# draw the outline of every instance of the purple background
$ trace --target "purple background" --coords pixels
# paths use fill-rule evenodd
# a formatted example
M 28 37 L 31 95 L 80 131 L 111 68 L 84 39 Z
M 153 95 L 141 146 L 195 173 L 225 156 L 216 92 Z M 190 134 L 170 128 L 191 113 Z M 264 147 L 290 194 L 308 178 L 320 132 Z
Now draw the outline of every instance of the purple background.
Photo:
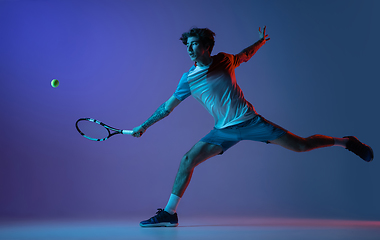
M 21 218 L 115 218 L 133 216 L 151 217 L 156 208 L 166 205 L 181 156 L 213 128 L 213 119 L 201 105 L 190 96 L 169 117 L 150 128 L 142 138 L 137 139 L 127 136 L 116 136 L 104 142 L 92 142 L 80 136 L 73 125 L 79 117 L 92 117 L 118 128 L 131 129 L 146 120 L 158 106 L 172 95 L 182 74 L 188 70 L 192 64 L 179 37 L 193 26 L 208 27 L 216 33 L 215 54 L 219 52 L 236 53 L 258 40 L 257 28 L 266 25 L 270 40 L 251 60 L 236 69 L 237 79 L 247 98 L 261 115 L 294 133 L 304 137 L 317 133 L 340 137 L 353 134 L 378 152 L 379 90 L 379 71 L 380 7 L 378 1 L 102 1 L 19 1 L 1 0 L 0 5 L 0 106 L 1 110 L 0 201 L 0 219 L 7 220 Z M 274 145 L 246 141 L 240 143 L 222 155 L 209 160 L 197 167 L 192 180 L 178 208 L 180 216 L 233 215 L 283 217 L 380 219 L 379 162 L 366 163 L 355 155 L 340 147 L 327 148 L 305 153 L 295 153 Z M 60 86 L 54 90 L 49 84 L 53 78 L 60 80 Z

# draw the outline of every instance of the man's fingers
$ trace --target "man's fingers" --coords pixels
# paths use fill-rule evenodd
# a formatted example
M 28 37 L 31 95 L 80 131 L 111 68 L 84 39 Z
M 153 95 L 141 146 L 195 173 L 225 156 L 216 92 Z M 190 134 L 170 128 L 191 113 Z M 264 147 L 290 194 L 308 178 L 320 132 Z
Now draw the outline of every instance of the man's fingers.
M 265 34 L 266 30 L 266 26 L 263 27 L 263 32 L 261 32 L 261 27 L 259 27 L 259 32 L 260 36 L 264 36 L 262 38 L 264 39 L 267 41 L 268 40 L 270 40 L 270 38 L 265 39 L 266 38 L 267 37 L 269 36 Z
M 134 135 L 132 136 L 137 137 L 141 137 L 142 133 L 140 132 L 136 132 L 132 134 Z

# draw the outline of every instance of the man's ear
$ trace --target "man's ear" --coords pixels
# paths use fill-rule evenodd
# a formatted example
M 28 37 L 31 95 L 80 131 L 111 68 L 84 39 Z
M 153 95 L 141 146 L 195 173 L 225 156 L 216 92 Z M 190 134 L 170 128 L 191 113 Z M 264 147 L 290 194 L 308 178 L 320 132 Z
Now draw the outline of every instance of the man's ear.
M 207 51 L 211 54 L 210 49 L 210 45 L 208 43 L 206 46 Z

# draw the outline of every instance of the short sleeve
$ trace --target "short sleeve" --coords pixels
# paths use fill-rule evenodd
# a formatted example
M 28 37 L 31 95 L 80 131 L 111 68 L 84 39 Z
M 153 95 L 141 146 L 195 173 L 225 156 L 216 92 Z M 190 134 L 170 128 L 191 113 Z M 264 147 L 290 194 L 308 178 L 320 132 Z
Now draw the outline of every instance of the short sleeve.
M 191 93 L 189 85 L 187 79 L 188 75 L 188 71 L 186 74 L 185 72 L 180 80 L 176 90 L 174 93 L 174 95 L 178 100 L 182 101 L 191 95 Z
M 234 55 L 222 52 L 220 52 L 215 56 L 215 60 L 216 58 L 218 62 L 226 62 L 226 64 L 232 66 L 233 68 L 237 68 L 241 63 L 241 58 L 239 54 Z
M 237 67 L 241 64 L 241 59 L 239 54 L 234 55 L 230 54 L 224 53 L 226 58 L 228 58 L 231 63 L 235 69 Z
M 237 67 L 242 63 L 241 60 L 240 55 L 238 54 L 234 55 L 232 55 L 233 59 L 232 62 L 233 60 L 233 64 L 236 68 Z

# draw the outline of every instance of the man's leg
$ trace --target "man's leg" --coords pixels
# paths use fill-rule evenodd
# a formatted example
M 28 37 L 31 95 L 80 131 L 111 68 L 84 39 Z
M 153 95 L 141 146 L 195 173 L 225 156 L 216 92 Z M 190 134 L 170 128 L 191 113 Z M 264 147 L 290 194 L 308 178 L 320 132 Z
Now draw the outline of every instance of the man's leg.
M 219 154 L 223 151 L 221 146 L 203 142 L 200 141 L 193 146 L 183 157 L 180 164 L 175 180 L 172 190 L 172 194 L 173 194 L 179 197 L 182 197 L 190 181 L 195 167 L 206 160 L 214 156 Z
M 333 146 L 334 145 L 343 147 L 354 153 L 360 157 L 367 162 L 372 161 L 374 156 L 373 151 L 369 146 L 359 141 L 356 137 L 352 136 L 345 137 L 341 138 L 336 138 L 323 135 L 315 135 L 305 138 L 300 137 L 292 133 L 288 132 L 280 137 L 274 140 L 268 141 L 271 143 L 276 144 L 293 151 L 299 152 L 303 152 L 312 150 L 318 148 Z
M 165 210 L 159 209 L 157 215 L 147 220 L 140 223 L 140 226 L 145 227 L 168 226 L 178 226 L 178 220 L 176 212 L 176 208 L 188 185 L 190 181 L 195 167 L 206 160 L 216 155 L 220 154 L 223 150 L 221 146 L 208 143 L 200 141 L 193 146 L 183 157 L 180 164 L 175 180 L 170 198 Z
M 335 142 L 333 138 L 328 136 L 322 135 L 314 135 L 307 138 L 303 138 L 296 135 L 290 132 L 286 133 L 280 137 L 274 140 L 268 141 L 271 143 L 282 146 L 283 147 L 296 152 L 303 152 L 312 150 L 318 148 L 333 146 Z

